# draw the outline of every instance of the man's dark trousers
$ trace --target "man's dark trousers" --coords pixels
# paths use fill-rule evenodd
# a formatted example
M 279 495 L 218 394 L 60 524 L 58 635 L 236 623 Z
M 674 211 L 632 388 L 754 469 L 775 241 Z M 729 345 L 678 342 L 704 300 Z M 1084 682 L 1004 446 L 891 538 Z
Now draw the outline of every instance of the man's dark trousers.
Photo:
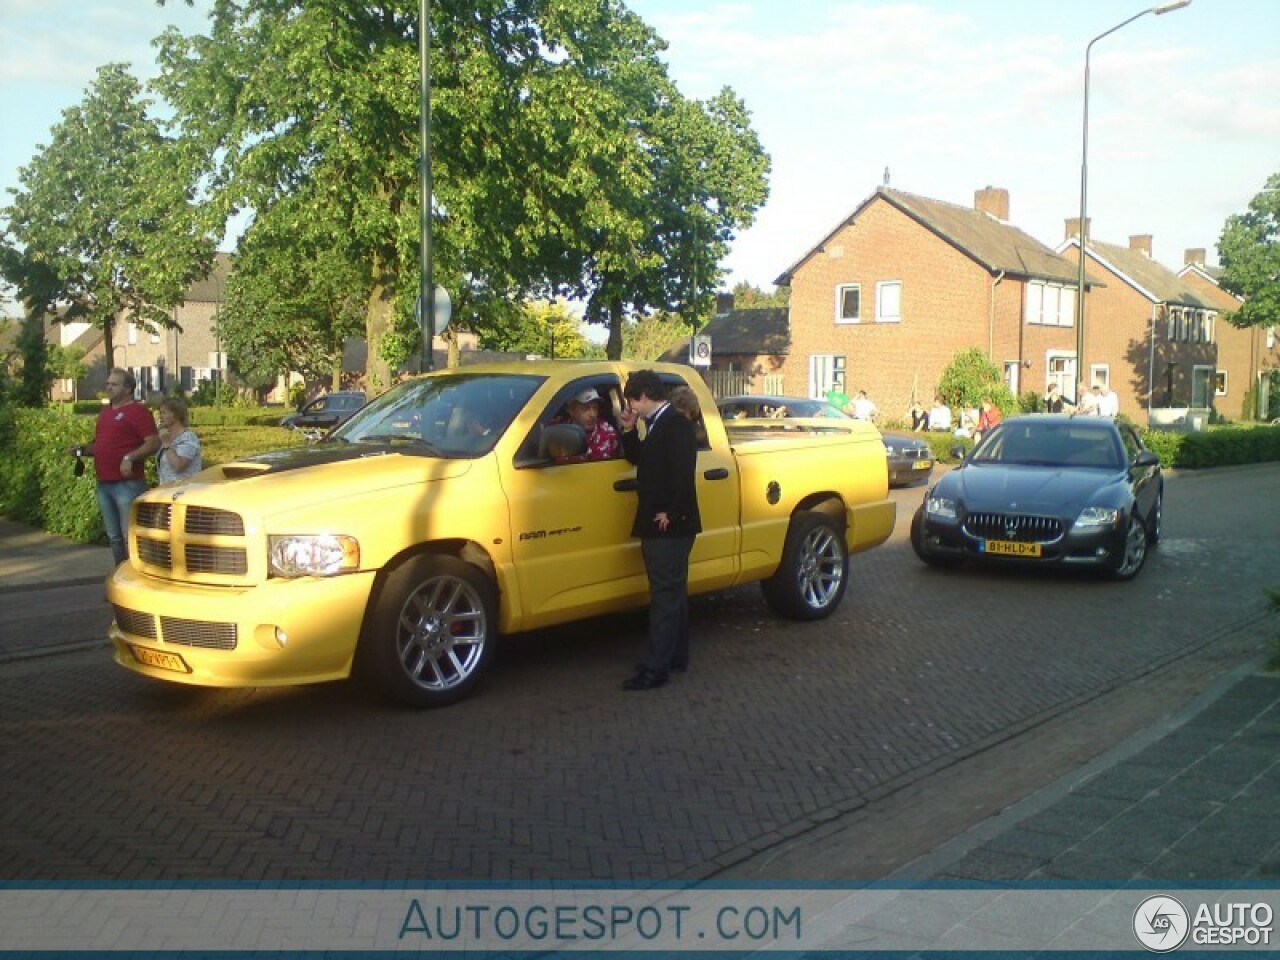
M 665 674 L 672 665 L 688 665 L 690 655 L 687 587 L 690 555 L 695 541 L 695 536 L 653 537 L 642 539 L 641 545 L 650 591 L 649 626 L 649 647 L 646 665 L 650 670 Z

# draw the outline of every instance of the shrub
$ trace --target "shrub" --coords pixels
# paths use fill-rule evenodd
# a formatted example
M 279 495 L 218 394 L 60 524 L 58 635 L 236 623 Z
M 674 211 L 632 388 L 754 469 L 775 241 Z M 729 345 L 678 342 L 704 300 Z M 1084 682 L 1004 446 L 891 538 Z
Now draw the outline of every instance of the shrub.
M 984 397 L 990 397 L 996 406 L 1007 416 L 1017 411 L 1017 403 L 1003 380 L 1002 371 L 986 355 L 980 348 L 972 348 L 956 355 L 942 373 L 939 382 L 938 392 L 955 413 L 964 408 L 977 408 Z

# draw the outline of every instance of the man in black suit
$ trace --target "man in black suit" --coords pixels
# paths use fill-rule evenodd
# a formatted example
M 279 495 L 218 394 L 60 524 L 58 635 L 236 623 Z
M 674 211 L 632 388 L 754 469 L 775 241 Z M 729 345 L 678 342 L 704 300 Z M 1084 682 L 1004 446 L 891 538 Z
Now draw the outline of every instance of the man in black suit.
M 639 537 L 650 589 L 649 650 L 645 664 L 622 685 L 626 691 L 651 690 L 666 684 L 670 670 L 687 670 L 689 659 L 688 603 L 687 597 L 689 558 L 701 524 L 696 492 L 697 443 L 693 423 L 668 403 L 666 386 L 653 370 L 640 370 L 630 375 L 623 391 L 629 407 L 621 413 L 623 451 L 629 461 L 637 465 L 638 505 L 631 536 Z M 642 417 L 648 426 L 642 441 L 635 427 Z

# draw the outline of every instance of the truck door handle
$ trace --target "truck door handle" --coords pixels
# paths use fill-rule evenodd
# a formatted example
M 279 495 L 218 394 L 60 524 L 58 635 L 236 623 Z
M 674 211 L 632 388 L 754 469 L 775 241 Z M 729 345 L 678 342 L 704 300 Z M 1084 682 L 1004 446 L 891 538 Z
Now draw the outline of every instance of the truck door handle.
M 615 481 L 612 488 L 616 491 L 621 492 L 635 491 L 639 488 L 635 477 L 629 477 Z
M 729 478 L 729 471 L 724 467 L 707 470 L 704 474 L 705 480 L 722 480 Z

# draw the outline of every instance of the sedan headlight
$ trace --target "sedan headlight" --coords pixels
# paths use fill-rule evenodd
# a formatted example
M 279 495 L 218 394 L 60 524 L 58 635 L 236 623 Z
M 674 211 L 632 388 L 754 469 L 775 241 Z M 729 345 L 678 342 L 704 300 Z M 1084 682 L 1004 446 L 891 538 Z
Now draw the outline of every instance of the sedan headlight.
M 318 576 L 331 576 L 360 569 L 360 554 L 358 541 L 353 537 L 341 535 L 285 535 L 269 537 L 269 552 L 270 570 L 273 575 L 285 577 Z
M 1114 526 L 1119 522 L 1120 510 L 1116 508 L 1090 506 L 1084 508 L 1077 518 L 1074 524 L 1074 529 L 1089 529 L 1101 527 Z
M 949 519 L 955 519 L 957 515 L 956 502 L 948 498 L 931 496 L 926 499 L 925 504 L 926 513 L 931 516 Z
M 892 456 L 896 455 L 897 452 L 893 444 L 887 441 L 882 441 L 887 455 Z

